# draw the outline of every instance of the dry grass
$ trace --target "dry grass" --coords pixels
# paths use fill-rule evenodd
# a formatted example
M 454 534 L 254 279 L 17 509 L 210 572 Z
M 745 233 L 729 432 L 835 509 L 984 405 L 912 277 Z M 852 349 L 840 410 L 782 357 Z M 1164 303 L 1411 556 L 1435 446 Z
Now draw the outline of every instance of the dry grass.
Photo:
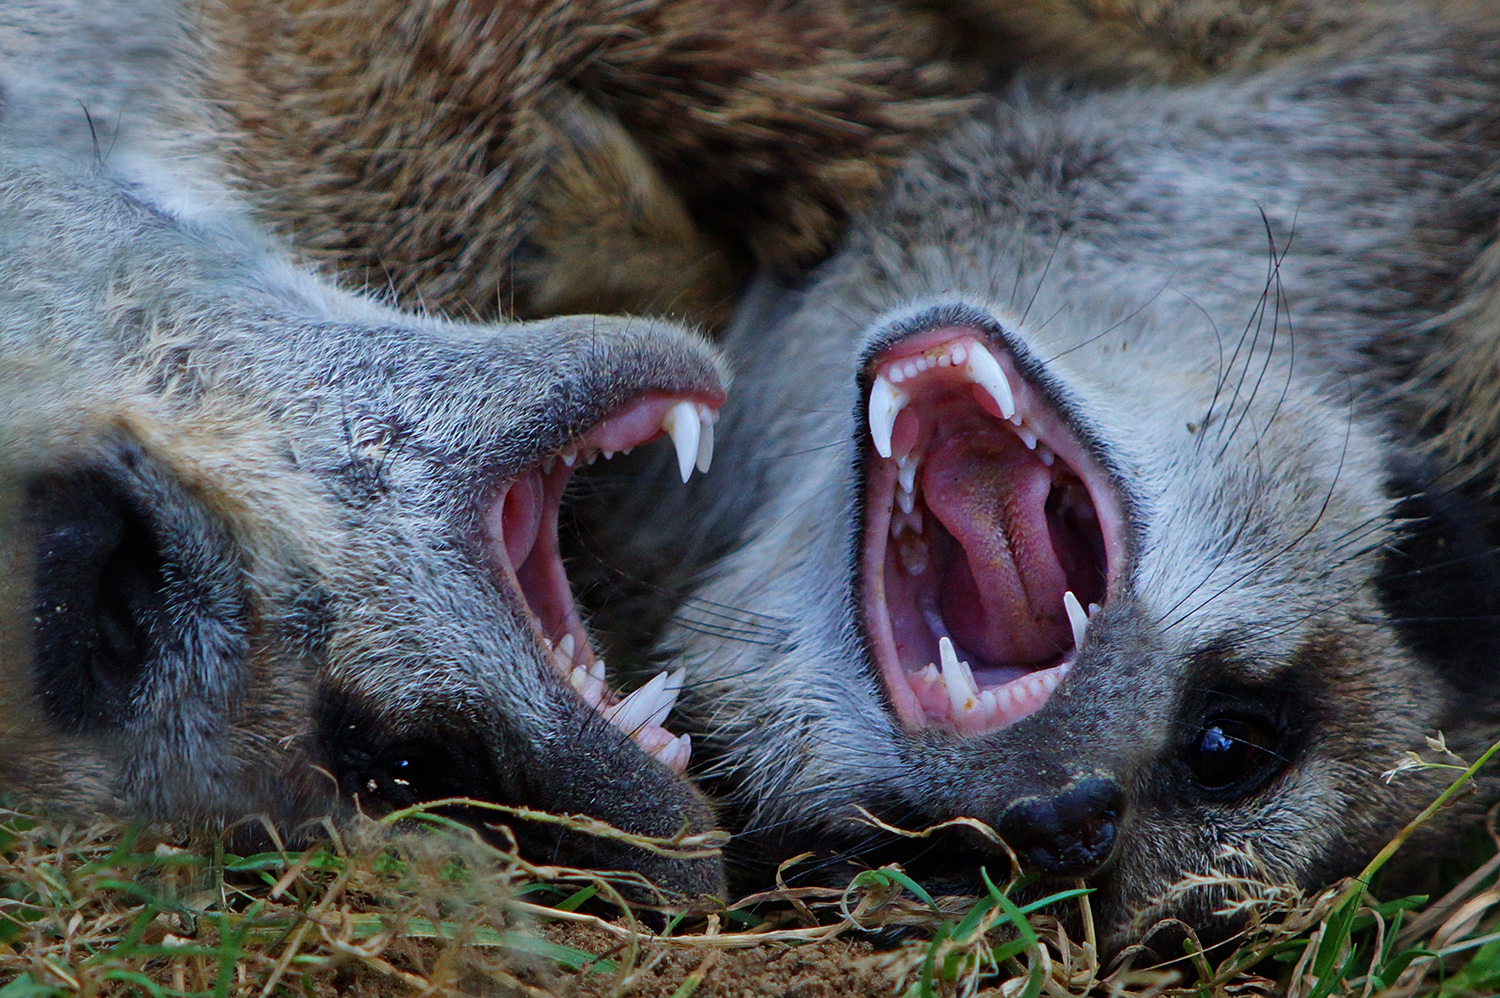
M 710 913 L 643 916 L 621 892 L 640 897 L 640 878 L 532 864 L 423 808 L 329 832 L 326 844 L 300 853 L 281 850 L 250 856 L 228 855 L 221 842 L 159 828 L 70 824 L 0 809 L 0 998 L 50 998 L 55 995 L 256 996 L 295 995 L 734 995 L 1085 996 L 1361 995 L 1494 994 L 1500 982 L 1499 854 L 1435 904 L 1416 912 L 1414 901 L 1376 903 L 1363 885 L 1422 819 L 1412 824 L 1362 875 L 1311 895 L 1283 885 L 1226 875 L 1207 878 L 1228 889 L 1247 928 L 1228 946 L 1193 953 L 1171 965 L 1135 966 L 1142 954 L 1129 952 L 1105 966 L 1099 959 L 1085 890 L 1070 891 L 1021 907 L 1010 899 L 1010 884 L 992 884 L 980 898 L 933 897 L 895 866 L 864 872 L 845 889 L 779 887 Z M 712 835 L 676 840 L 631 840 L 659 851 L 694 854 L 720 844 Z M 907 942 L 883 950 L 864 942 L 869 930 L 908 927 Z M 1072 938 L 1055 914 L 1061 906 L 1076 906 L 1083 938 Z M 625 836 L 586 820 L 547 817 L 598 834 Z M 1457 793 L 1465 775 L 1432 810 Z

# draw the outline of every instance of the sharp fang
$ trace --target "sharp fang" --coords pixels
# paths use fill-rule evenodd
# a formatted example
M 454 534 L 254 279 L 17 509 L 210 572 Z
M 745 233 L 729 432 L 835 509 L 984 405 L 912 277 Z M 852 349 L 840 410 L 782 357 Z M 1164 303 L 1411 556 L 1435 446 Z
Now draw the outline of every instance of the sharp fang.
M 684 484 L 688 481 L 695 463 L 699 460 L 701 429 L 702 425 L 696 405 L 688 400 L 673 405 L 662 421 L 662 426 L 672 439 L 678 459 L 680 475 Z
M 704 405 L 698 405 L 698 416 L 700 424 L 700 434 L 696 458 L 696 468 L 701 473 L 707 473 L 710 469 L 714 448 L 714 425 L 710 409 Z
M 606 667 L 603 658 L 598 658 L 588 665 L 588 672 L 591 678 L 602 684 L 606 679 Z
M 571 632 L 564 635 L 557 644 L 557 651 L 568 663 L 572 664 L 577 644 L 573 635 Z
M 945 636 L 939 639 L 939 648 L 942 676 L 952 708 L 954 720 L 976 707 L 979 699 L 979 692 L 968 664 L 958 660 L 951 640 Z
M 558 456 L 567 467 L 573 467 L 577 459 L 578 454 L 576 450 L 569 448 L 559 452 Z
M 1088 617 L 1076 596 L 1070 591 L 1066 591 L 1063 598 L 1064 605 L 1073 634 L 1075 648 L 1080 648 L 1084 640 L 1088 623 Z
M 613 707 L 604 712 L 606 719 L 626 733 L 631 733 L 648 725 L 661 725 L 675 703 L 682 684 L 682 671 L 673 673 L 661 673 Z
M 882 458 L 890 458 L 892 454 L 892 436 L 896 418 L 909 400 L 909 396 L 897 389 L 883 376 L 877 376 L 870 392 L 868 415 L 871 436 L 877 452 Z
M 965 368 L 970 380 L 985 389 L 994 400 L 1003 418 L 1011 419 L 1015 415 L 1016 407 L 1012 391 L 1005 374 L 999 363 L 983 344 L 975 342 L 972 347 Z

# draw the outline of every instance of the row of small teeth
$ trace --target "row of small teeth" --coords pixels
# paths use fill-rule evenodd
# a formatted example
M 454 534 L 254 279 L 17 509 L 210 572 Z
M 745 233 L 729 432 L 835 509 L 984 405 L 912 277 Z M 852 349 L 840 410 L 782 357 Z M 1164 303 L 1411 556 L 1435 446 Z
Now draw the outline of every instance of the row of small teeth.
M 870 392 L 868 418 L 873 443 L 880 457 L 892 458 L 892 439 L 896 418 L 910 401 L 910 395 L 896 386 L 934 368 L 951 367 L 961 370 L 972 384 L 977 385 L 991 397 L 1001 415 L 1015 426 L 1017 435 L 1049 467 L 1055 462 L 1055 455 L 1025 424 L 1016 407 L 1013 390 L 999 362 L 981 342 L 969 341 L 939 347 L 936 351 L 893 363 L 876 377 Z M 902 492 L 909 498 L 902 506 L 904 512 L 910 512 L 916 462 L 912 462 L 910 474 L 902 478 L 897 502 L 902 502 Z
M 675 705 L 683 683 L 683 671 L 660 673 L 628 696 L 616 703 L 610 705 L 604 660 L 596 658 L 584 663 L 575 663 L 574 658 L 579 646 L 570 632 L 564 635 L 555 646 L 545 641 L 554 665 L 568 680 L 571 686 L 609 722 L 636 741 L 642 749 L 675 772 L 685 772 L 691 753 L 691 740 L 687 734 L 674 737 L 661 726 Z
M 717 420 L 717 413 L 708 406 L 683 400 L 672 406 L 663 418 L 661 428 L 672 440 L 677 454 L 680 474 L 684 483 L 688 481 L 694 468 L 706 474 L 710 469 L 714 448 L 714 424 Z M 631 454 L 633 447 L 616 452 L 580 444 L 571 444 L 561 449 L 554 458 L 549 458 L 542 463 L 543 473 L 550 473 L 558 459 L 571 468 L 582 458 L 584 465 L 592 465 L 601 456 L 607 461 L 617 453 Z
M 1018 697 L 1026 700 L 1039 702 L 1046 699 L 1066 675 L 1067 665 L 1059 666 L 992 689 L 980 691 L 968 663 L 958 659 L 950 638 L 945 636 L 939 639 L 940 667 L 929 663 L 917 677 L 926 684 L 939 683 L 945 688 L 955 723 L 970 719 L 984 721 L 994 718 L 1006 718 L 1014 711 Z
M 979 689 L 969 664 L 958 659 L 951 638 L 944 636 L 939 639 L 940 666 L 930 663 L 916 676 L 925 684 L 941 683 L 946 692 L 955 722 L 970 715 L 987 716 L 1007 716 L 1012 709 L 1017 692 L 1016 682 L 983 691 Z M 1021 680 L 1019 692 L 1034 700 L 1044 699 L 1051 694 L 1068 670 L 1065 665 L 1042 671 Z M 1068 590 L 1062 599 L 1072 630 L 1075 649 L 1082 646 L 1090 619 L 1100 609 L 1097 604 L 1090 603 L 1086 612 L 1075 595 Z

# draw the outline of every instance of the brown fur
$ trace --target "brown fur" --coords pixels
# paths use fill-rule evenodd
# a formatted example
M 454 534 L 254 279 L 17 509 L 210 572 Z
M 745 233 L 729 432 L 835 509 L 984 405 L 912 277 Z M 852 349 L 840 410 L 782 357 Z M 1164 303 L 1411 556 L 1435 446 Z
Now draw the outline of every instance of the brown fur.
M 266 215 L 308 255 L 361 284 L 390 287 L 399 298 L 455 313 L 537 315 L 563 309 L 617 309 L 702 318 L 718 315 L 748 261 L 782 268 L 813 261 L 826 251 L 848 213 L 863 206 L 913 140 L 961 109 L 979 76 L 942 58 L 947 42 L 939 21 L 888 4 L 825 0 L 798 4 L 595 0 L 358 5 L 337 0 L 223 0 L 208 6 L 203 26 L 212 46 L 208 85 L 229 118 L 235 163 L 244 185 L 258 194 Z

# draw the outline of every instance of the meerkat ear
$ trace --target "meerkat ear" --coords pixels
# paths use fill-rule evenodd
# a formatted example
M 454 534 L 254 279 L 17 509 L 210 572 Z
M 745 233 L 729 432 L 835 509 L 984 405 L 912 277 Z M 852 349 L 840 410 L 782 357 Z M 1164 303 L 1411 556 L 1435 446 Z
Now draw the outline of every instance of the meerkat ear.
M 229 533 L 202 501 L 135 443 L 115 443 L 93 452 L 84 460 L 35 474 L 25 486 L 23 521 L 30 549 L 33 636 L 31 670 L 36 696 L 52 724 L 75 734 L 98 734 L 127 728 L 142 714 L 180 698 L 227 690 L 245 665 L 245 596 Z

